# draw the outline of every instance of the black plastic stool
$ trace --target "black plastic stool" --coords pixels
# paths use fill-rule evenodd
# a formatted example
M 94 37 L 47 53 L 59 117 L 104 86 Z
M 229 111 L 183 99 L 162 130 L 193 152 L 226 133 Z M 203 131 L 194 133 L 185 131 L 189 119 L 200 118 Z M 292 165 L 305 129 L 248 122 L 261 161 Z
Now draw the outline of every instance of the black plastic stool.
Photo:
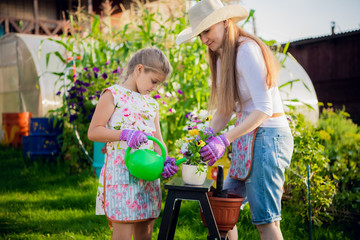
M 174 239 L 174 236 L 177 222 L 182 199 L 183 200 L 195 200 L 199 201 L 207 225 L 209 230 L 209 234 L 207 239 L 211 240 L 216 239 L 227 239 L 227 233 L 220 233 L 217 227 L 210 205 L 208 197 L 206 193 L 209 191 L 213 183 L 213 180 L 206 179 L 203 185 L 198 186 L 192 185 L 185 185 L 181 177 L 175 177 L 165 185 L 165 189 L 168 189 L 168 193 L 165 205 L 160 228 L 158 238 L 158 240 L 170 240 Z

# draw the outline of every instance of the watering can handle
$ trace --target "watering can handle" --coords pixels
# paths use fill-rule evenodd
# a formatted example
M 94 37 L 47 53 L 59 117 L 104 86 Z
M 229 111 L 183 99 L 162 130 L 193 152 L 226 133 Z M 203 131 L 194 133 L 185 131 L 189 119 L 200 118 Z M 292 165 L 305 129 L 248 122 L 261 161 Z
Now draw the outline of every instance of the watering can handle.
M 162 153 L 161 157 L 163 158 L 163 162 L 165 162 L 166 156 L 166 151 L 162 143 L 156 138 L 151 136 L 147 136 L 148 139 L 153 141 L 158 144 L 160 148 Z M 132 148 L 128 147 L 125 154 L 125 159 L 126 159 L 128 155 L 129 155 Z

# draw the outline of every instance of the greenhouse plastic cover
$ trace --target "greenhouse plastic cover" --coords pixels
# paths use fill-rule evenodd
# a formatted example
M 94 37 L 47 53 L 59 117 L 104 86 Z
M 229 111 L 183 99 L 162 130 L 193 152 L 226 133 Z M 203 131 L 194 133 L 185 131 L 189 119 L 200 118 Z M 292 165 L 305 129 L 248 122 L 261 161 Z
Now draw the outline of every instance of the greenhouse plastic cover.
M 31 112 L 34 117 L 43 117 L 49 110 L 58 108 L 62 103 L 61 96 L 57 96 L 61 82 L 57 81 L 59 77 L 49 72 L 62 72 L 65 66 L 56 56 L 52 54 L 49 59 L 49 63 L 46 67 L 46 53 L 58 51 L 63 55 L 64 51 L 60 45 L 53 41 L 48 40 L 49 37 L 36 35 L 24 34 L 7 34 L 0 39 L 0 114 L 4 113 Z M 38 76 L 41 76 L 38 81 Z
M 296 107 L 296 111 L 301 113 L 305 116 L 307 120 L 311 121 L 312 123 L 316 123 L 319 117 L 319 112 L 318 101 L 316 93 L 311 80 L 307 73 L 303 68 L 294 58 L 290 56 L 286 56 L 283 54 L 279 54 L 280 61 L 284 60 L 284 66 L 280 72 L 279 79 L 279 86 L 294 80 L 299 80 L 294 82 L 292 86 L 289 84 L 279 89 L 284 105 L 285 111 L 289 109 L 285 106 L 291 105 Z M 312 109 L 305 105 L 310 105 L 313 109 Z

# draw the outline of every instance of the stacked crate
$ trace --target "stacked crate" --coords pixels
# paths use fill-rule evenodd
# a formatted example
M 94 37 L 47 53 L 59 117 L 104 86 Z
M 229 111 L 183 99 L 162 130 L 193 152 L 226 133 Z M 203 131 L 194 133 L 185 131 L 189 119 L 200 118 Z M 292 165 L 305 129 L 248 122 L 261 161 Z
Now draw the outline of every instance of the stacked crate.
M 29 158 L 32 160 L 39 158 L 49 158 L 54 159 L 60 154 L 61 150 L 60 144 L 60 140 L 62 133 L 62 123 L 58 121 L 59 122 L 54 122 L 54 118 L 30 118 L 30 132 L 29 136 L 23 136 L 23 150 L 24 156 Z

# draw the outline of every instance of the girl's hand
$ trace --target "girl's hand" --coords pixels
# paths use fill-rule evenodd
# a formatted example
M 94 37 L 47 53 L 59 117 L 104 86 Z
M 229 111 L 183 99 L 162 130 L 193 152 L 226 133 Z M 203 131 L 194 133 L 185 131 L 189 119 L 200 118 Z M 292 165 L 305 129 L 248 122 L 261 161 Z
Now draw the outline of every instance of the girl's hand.
M 226 139 L 225 133 L 221 135 L 216 137 L 212 137 L 208 139 L 208 144 L 201 148 L 199 152 L 201 157 L 202 161 L 210 161 L 207 163 L 210 167 L 211 166 L 224 154 L 225 150 L 226 147 L 230 145 L 230 144 L 227 138 Z
M 150 135 L 150 134 L 142 132 L 143 131 L 133 130 L 129 130 L 125 129 L 124 131 L 123 129 L 120 135 L 120 140 L 125 141 L 126 141 L 129 147 L 137 149 L 138 148 L 144 143 L 145 143 L 148 141 L 147 136 Z
M 175 158 L 172 158 L 167 156 L 164 165 L 164 169 L 162 174 L 161 175 L 162 177 L 166 179 L 171 177 L 178 171 L 178 167 L 179 166 L 175 165 L 176 161 Z

